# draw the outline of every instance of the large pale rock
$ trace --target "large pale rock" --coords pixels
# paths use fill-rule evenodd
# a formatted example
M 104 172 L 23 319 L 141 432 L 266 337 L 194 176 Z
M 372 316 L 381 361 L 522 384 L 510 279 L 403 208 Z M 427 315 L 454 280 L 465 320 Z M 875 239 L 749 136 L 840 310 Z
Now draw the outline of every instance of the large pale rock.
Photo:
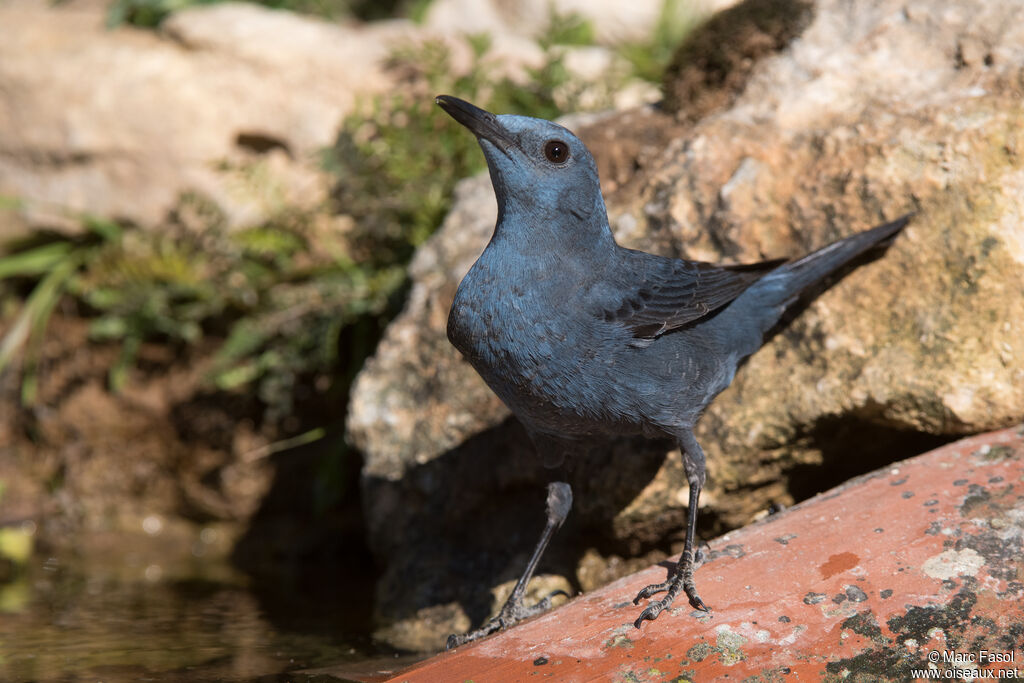
M 31 212 L 56 214 L 68 210 L 131 220 L 148 227 L 162 220 L 184 190 L 197 190 L 215 199 L 235 223 L 253 222 L 287 205 L 309 205 L 324 197 L 326 183 L 316 171 L 315 153 L 333 141 L 343 116 L 351 109 L 358 95 L 382 91 L 393 84 L 380 65 L 394 42 L 407 39 L 414 27 L 400 21 L 364 27 L 338 25 L 242 3 L 192 8 L 171 16 L 160 33 L 128 27 L 107 30 L 102 8 L 71 3 L 55 5 L 37 0 L 13 0 L 0 4 L 0 195 L 24 199 Z M 254 190 L 251 176 L 232 170 L 253 161 L 266 162 L 261 171 L 268 178 Z
M 562 15 L 575 14 L 590 22 L 599 41 L 606 44 L 631 40 L 638 41 L 647 39 L 652 33 L 665 3 L 661 0 L 636 0 L 626 3 L 609 0 L 526 0 L 512 3 L 499 0 L 433 0 L 426 14 L 425 21 L 427 26 L 446 31 L 509 33 L 533 37 L 540 34 L 547 28 L 552 11 Z M 695 20 L 725 6 L 733 4 L 736 0 L 690 0 L 681 6 L 686 15 Z
M 491 33 L 492 47 L 485 58 L 491 73 L 523 79 L 546 58 L 529 28 L 507 11 L 496 13 L 491 5 L 453 8 L 439 4 L 425 27 L 398 20 L 355 25 L 338 24 L 244 3 L 221 3 L 189 8 L 170 15 L 156 32 L 128 27 L 106 28 L 103 4 L 83 0 L 55 5 L 38 0 L 8 0 L 0 4 L 0 197 L 17 197 L 22 215 L 0 219 L 0 239 L 39 225 L 75 228 L 82 213 L 132 221 L 147 228 L 160 225 L 185 192 L 199 192 L 221 208 L 232 226 L 255 224 L 284 210 L 318 207 L 326 199 L 332 178 L 320 170 L 319 151 L 333 143 L 342 120 L 359 100 L 396 88 L 396 74 L 385 65 L 395 50 L 429 40 L 442 40 L 451 49 L 452 71 L 466 72 L 475 59 L 464 35 L 479 30 Z M 608 46 L 565 48 L 565 62 L 586 106 L 633 106 L 657 96 L 651 85 L 634 81 L 610 93 L 605 83 L 621 83 L 622 62 Z M 611 3 L 587 14 L 615 24 L 618 10 Z M 545 26 L 549 17 L 545 7 L 534 18 Z
M 608 198 L 612 224 L 623 245 L 710 260 L 744 261 L 796 255 L 909 210 L 918 211 L 913 223 L 880 260 L 862 265 L 817 299 L 748 363 L 701 421 L 698 436 L 709 456 L 710 479 L 705 498 L 704 533 L 747 522 L 772 502 L 791 503 L 844 479 L 966 433 L 995 429 L 1024 419 L 1024 55 L 1024 6 L 1014 0 L 997 2 L 880 0 L 870 3 L 819 0 L 802 30 L 784 49 L 764 55 L 724 104 L 687 127 L 673 122 L 674 113 L 637 112 L 584 132 L 616 191 Z M 490 585 L 513 579 L 542 522 L 542 474 L 518 425 L 444 339 L 444 323 L 457 282 L 486 243 L 495 214 L 485 178 L 464 183 L 458 203 L 439 234 L 416 257 L 411 299 L 355 385 L 349 420 L 351 438 L 366 454 L 364 486 L 372 543 L 386 566 L 377 601 L 383 635 L 406 647 L 437 647 L 445 633 L 486 617 Z M 574 579 L 585 590 L 614 572 L 594 571 L 594 548 L 614 568 L 617 555 L 637 555 L 678 538 L 686 489 L 678 453 L 618 442 L 582 463 L 571 476 L 577 495 L 573 518 L 557 539 L 558 548 L 543 566 Z M 621 143 L 605 147 L 604 140 L 634 137 L 645 140 L 633 149 L 640 170 L 631 177 Z

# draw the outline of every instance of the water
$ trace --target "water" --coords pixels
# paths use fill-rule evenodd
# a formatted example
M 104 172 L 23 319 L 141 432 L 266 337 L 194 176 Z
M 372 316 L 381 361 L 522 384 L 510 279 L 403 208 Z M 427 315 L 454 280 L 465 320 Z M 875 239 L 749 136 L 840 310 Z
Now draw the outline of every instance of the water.
M 129 566 L 113 556 L 106 561 L 84 561 L 77 557 L 33 559 L 12 581 L 0 584 L 0 681 L 269 681 L 342 680 L 379 669 L 391 655 L 373 644 L 363 631 L 372 590 L 333 569 L 331 574 L 317 578 L 281 579 L 259 585 L 224 562 L 197 562 L 189 558 L 175 565 Z

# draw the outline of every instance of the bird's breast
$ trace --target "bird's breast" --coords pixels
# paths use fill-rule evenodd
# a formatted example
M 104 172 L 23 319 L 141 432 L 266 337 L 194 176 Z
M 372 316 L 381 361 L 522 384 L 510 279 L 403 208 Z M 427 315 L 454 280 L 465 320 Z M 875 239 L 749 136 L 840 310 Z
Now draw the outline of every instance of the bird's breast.
M 496 288 L 467 275 L 457 292 L 448 320 L 448 336 L 453 345 L 468 358 L 479 371 L 506 375 L 511 380 L 532 372 L 539 366 L 549 366 L 560 358 L 566 338 L 565 332 L 558 329 L 558 324 L 546 316 L 546 311 L 527 289 L 513 285 Z
M 559 433 L 592 432 L 620 419 L 614 415 L 619 402 L 614 398 L 620 391 L 616 378 L 619 359 L 615 349 L 627 349 L 626 341 L 608 339 L 606 324 L 582 310 L 574 301 L 573 292 L 561 287 L 549 292 L 542 283 L 502 278 L 500 288 L 484 269 L 475 269 L 460 283 L 448 320 L 448 337 L 494 391 L 522 421 L 535 429 Z

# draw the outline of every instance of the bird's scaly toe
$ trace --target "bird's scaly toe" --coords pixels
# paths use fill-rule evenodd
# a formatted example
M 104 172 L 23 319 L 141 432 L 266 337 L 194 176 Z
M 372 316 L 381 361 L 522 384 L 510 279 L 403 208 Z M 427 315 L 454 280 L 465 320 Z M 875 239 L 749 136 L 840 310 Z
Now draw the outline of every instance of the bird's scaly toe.
M 633 605 L 638 605 L 641 600 L 646 599 L 658 593 L 668 591 L 672 584 L 672 581 L 666 581 L 661 583 L 648 585 L 638 592 L 637 596 L 633 600 Z
M 552 592 L 533 606 L 526 607 L 521 600 L 513 600 L 506 603 L 502 608 L 498 615 L 490 620 L 477 630 L 462 634 L 453 634 L 448 637 L 446 644 L 446 649 L 451 649 L 465 644 L 499 631 L 504 630 L 523 620 L 545 612 L 551 608 L 553 598 L 559 595 L 569 597 L 568 593 L 559 589 Z

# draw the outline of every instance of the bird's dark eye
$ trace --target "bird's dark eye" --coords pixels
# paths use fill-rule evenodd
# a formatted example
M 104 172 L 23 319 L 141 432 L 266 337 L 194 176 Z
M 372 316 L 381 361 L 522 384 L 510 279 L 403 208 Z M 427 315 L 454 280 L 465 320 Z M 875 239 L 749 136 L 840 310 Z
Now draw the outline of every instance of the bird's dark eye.
M 558 140 L 550 140 L 545 144 L 544 153 L 548 161 L 559 164 L 564 162 L 569 158 L 570 154 L 569 146 L 565 142 Z

